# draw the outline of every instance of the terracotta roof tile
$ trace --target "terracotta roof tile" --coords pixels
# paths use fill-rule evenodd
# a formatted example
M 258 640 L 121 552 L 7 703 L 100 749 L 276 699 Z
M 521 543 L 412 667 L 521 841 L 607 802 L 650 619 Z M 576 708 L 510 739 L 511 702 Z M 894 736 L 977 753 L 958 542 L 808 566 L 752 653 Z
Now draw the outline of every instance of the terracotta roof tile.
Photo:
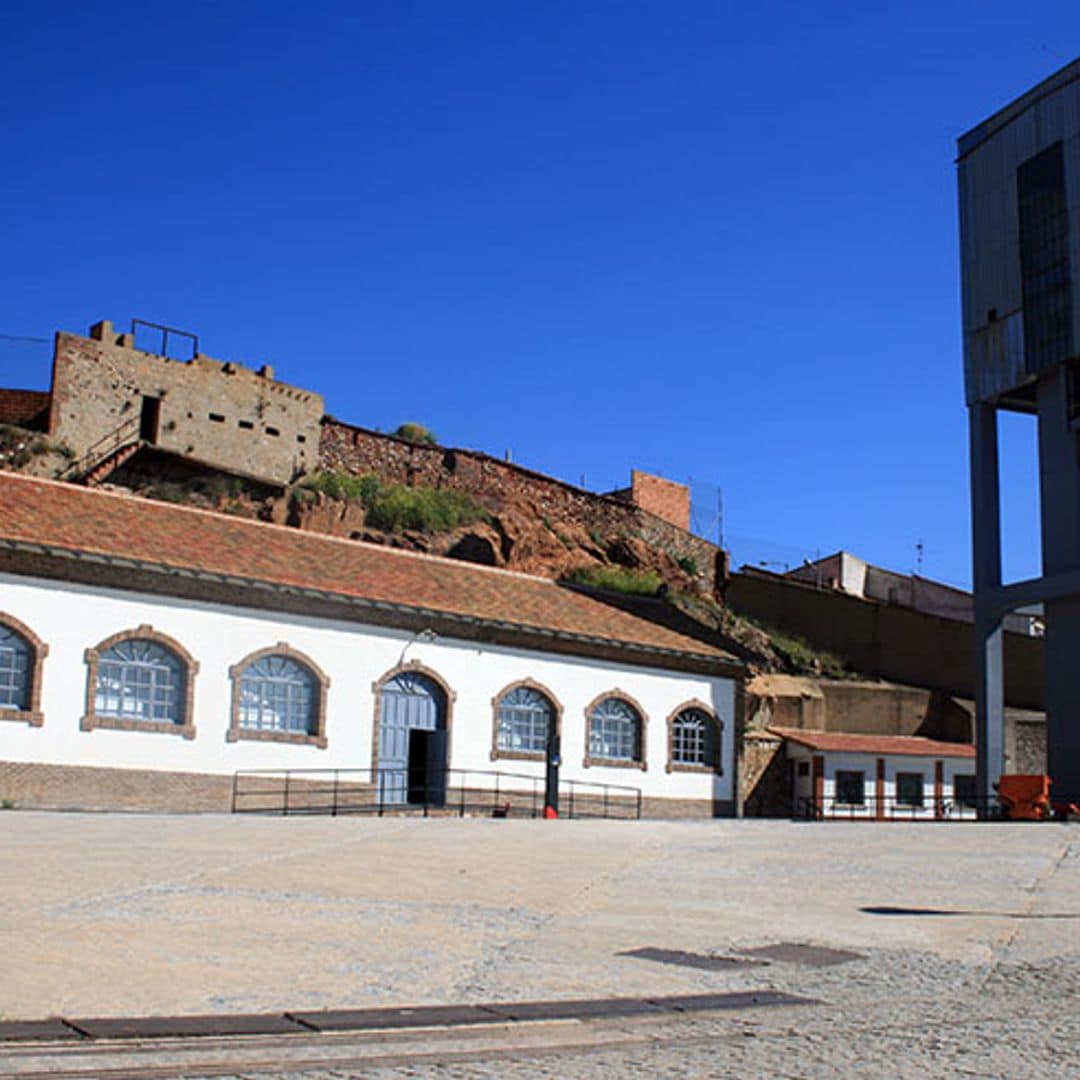
M 698 658 L 738 664 L 730 654 L 543 578 L 387 548 L 140 498 L 0 471 L 0 540 L 45 545 L 66 550 L 139 560 L 160 566 L 252 579 L 523 628 L 595 638 L 639 648 L 689 654 Z
M 819 752 L 840 752 L 863 753 L 883 756 L 894 755 L 973 758 L 975 754 L 974 745 L 948 742 L 916 736 L 871 735 L 851 733 L 811 731 L 770 726 L 769 731 L 790 741 Z

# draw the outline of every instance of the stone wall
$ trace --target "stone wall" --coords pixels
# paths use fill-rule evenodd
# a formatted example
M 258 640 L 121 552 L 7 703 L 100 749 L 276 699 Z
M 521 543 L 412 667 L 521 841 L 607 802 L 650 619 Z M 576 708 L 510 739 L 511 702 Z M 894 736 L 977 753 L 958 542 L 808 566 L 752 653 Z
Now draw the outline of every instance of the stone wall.
M 373 473 L 388 482 L 465 490 L 495 514 L 509 504 L 524 504 L 537 519 L 572 524 L 584 530 L 594 530 L 606 538 L 629 534 L 667 552 L 675 559 L 692 559 L 702 589 L 711 593 L 727 579 L 726 555 L 718 547 L 645 509 L 612 496 L 593 493 L 477 451 L 420 444 L 346 424 L 328 417 L 323 421 L 319 455 L 321 468 L 342 469 L 356 474 Z
M 779 818 L 791 816 L 793 803 L 790 766 L 785 753 L 783 740 L 767 732 L 751 731 L 744 733 L 739 750 L 739 789 L 743 816 Z
M 973 625 L 904 608 L 891 606 L 755 571 L 733 575 L 726 595 L 732 609 L 768 627 L 782 627 L 786 633 L 800 635 L 817 649 L 832 651 L 845 660 L 850 669 L 907 685 L 937 690 L 966 699 L 973 698 L 975 681 Z M 1004 636 L 1006 703 L 1014 707 L 1039 710 L 1044 708 L 1043 639 L 1006 632 Z
M 1045 714 L 1018 710 L 1006 710 L 1004 735 L 1005 745 L 1005 771 L 1010 773 L 1029 774 L 1045 774 L 1047 770 L 1047 743 Z
M 66 333 L 56 334 L 49 429 L 52 440 L 68 445 L 80 462 L 108 453 L 108 449 L 140 438 L 161 448 L 225 469 L 286 485 L 299 473 L 314 467 L 318 457 L 319 423 L 324 409 L 322 396 L 275 380 L 271 369 L 264 367 L 257 372 L 238 364 L 223 363 L 200 354 L 187 363 L 134 349 L 132 334 L 114 334 L 111 324 L 103 321 L 92 328 L 90 339 Z M 151 420 L 153 431 L 148 434 L 144 420 Z

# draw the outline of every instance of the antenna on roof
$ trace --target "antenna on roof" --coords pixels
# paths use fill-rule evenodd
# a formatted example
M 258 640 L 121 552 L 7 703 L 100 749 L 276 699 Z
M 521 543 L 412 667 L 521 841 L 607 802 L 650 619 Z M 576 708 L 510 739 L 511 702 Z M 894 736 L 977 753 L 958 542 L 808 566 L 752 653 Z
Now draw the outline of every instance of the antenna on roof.
M 922 577 L 924 551 L 924 543 L 920 540 L 915 543 L 916 561 L 916 567 L 915 574 Z

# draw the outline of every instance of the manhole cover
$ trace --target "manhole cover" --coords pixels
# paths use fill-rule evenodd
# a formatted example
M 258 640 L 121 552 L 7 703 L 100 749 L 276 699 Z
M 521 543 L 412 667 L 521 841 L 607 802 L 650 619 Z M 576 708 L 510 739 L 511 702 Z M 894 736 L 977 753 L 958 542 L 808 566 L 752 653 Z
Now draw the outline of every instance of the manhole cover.
M 778 944 L 749 949 L 737 950 L 742 955 L 756 957 L 781 963 L 789 963 L 815 967 L 831 966 L 862 958 L 862 954 L 851 951 L 797 943 L 778 943 Z
M 626 956 L 674 965 L 710 970 L 727 970 L 762 965 L 765 961 L 735 957 L 719 956 L 650 947 L 645 947 L 622 952 L 616 955 Z

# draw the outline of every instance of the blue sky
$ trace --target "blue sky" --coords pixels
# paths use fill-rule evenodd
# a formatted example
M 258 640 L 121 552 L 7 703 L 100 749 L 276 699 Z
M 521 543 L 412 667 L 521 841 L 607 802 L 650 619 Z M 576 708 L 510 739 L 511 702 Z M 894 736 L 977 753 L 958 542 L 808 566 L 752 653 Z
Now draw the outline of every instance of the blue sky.
M 962 396 L 954 166 L 955 137 L 1080 52 L 1080 7 L 1073 3 L 817 3 L 409 2 L 209 4 L 7 3 L 0 9 L 0 71 L 5 133 L 0 180 L 0 333 L 34 337 L 137 317 L 195 330 L 211 356 L 274 365 L 279 377 L 321 391 L 333 416 L 377 428 L 420 420 L 449 444 L 483 449 L 599 491 L 624 485 L 633 466 L 694 483 L 704 527 L 722 490 L 724 534 L 737 562 L 793 563 L 843 547 L 884 566 L 913 570 L 920 541 L 923 573 L 960 584 L 970 583 L 965 411 Z M 1006 571 L 1015 578 L 1038 572 L 1033 429 L 1025 417 L 1005 422 Z M 0 340 L 0 385 L 45 387 L 49 346 Z

